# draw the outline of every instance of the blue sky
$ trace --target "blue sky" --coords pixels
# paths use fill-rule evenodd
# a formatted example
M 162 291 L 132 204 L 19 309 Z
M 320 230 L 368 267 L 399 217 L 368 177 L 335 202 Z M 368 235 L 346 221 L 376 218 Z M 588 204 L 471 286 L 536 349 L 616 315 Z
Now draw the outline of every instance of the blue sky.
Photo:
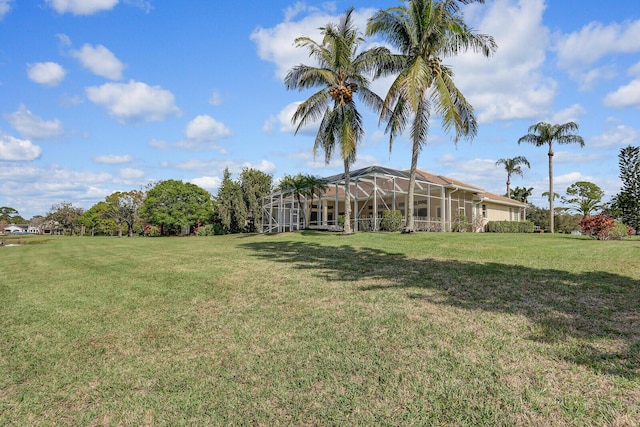
M 179 179 L 200 185 L 215 194 L 226 166 L 237 176 L 244 166 L 257 168 L 278 177 L 303 172 L 325 177 L 343 171 L 339 158 L 325 166 L 323 153 L 312 158 L 314 128 L 304 129 L 295 136 L 289 119 L 297 104 L 312 92 L 286 91 L 282 78 L 293 65 L 310 62 L 306 51 L 294 48 L 293 39 L 303 35 L 320 40 L 318 28 L 336 19 L 352 5 L 360 29 L 376 10 L 397 5 L 397 1 L 301 2 L 274 0 L 237 3 L 217 1 L 119 0 L 0 0 L 0 205 L 16 208 L 24 218 L 47 213 L 53 204 L 66 201 L 87 209 L 113 192 L 136 189 L 163 179 Z M 556 123 L 576 121 L 587 146 L 555 146 L 554 190 L 562 195 L 570 184 L 580 180 L 593 181 L 605 191 L 605 200 L 619 191 L 617 156 L 621 147 L 640 144 L 640 9 L 634 0 L 612 1 L 603 8 L 601 0 L 487 0 L 486 4 L 465 7 L 465 18 L 476 31 L 494 36 L 499 50 L 490 60 L 471 53 L 447 61 L 454 69 L 457 83 L 476 110 L 480 130 L 474 141 L 454 144 L 434 118 L 428 141 L 418 161 L 421 169 L 455 178 L 501 195 L 505 190 L 506 173 L 494 163 L 499 159 L 524 155 L 532 167 L 512 180 L 512 186 L 534 187 L 533 204 L 546 205 L 540 194 L 548 189 L 547 149 L 516 144 L 531 125 L 541 120 Z M 365 112 L 366 137 L 358 150 L 356 168 L 374 164 L 406 170 L 410 163 L 410 142 L 404 137 L 395 141 L 392 152 L 374 114 Z M 375 81 L 371 87 L 383 96 L 390 80 Z M 363 47 L 380 41 L 371 38 Z

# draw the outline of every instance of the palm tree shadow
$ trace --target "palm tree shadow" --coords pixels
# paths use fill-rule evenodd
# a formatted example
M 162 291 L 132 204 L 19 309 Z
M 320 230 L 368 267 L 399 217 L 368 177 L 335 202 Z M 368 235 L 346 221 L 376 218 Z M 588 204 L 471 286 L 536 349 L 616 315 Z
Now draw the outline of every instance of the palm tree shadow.
M 329 281 L 347 281 L 363 284 L 358 288 L 364 292 L 388 290 L 406 290 L 408 299 L 426 299 L 430 302 L 468 309 L 524 315 L 536 325 L 529 339 L 551 343 L 576 337 L 582 342 L 595 341 L 599 338 L 612 338 L 625 342 L 626 351 L 608 352 L 590 344 L 581 344 L 570 353 L 561 355 L 568 361 L 587 366 L 596 371 L 632 378 L 640 378 L 640 281 L 606 272 L 573 273 L 560 270 L 530 268 L 494 262 L 484 263 L 445 260 L 408 258 L 403 254 L 370 248 L 358 248 L 347 245 L 332 247 L 306 242 L 261 241 L 241 244 L 251 255 L 304 270 L 309 270 L 315 275 Z

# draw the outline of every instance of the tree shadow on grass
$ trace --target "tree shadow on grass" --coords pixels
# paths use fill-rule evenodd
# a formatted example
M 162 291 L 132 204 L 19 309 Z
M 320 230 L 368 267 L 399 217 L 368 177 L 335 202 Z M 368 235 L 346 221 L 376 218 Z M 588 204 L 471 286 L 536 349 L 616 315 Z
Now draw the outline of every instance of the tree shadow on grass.
M 599 372 L 617 375 L 632 379 L 640 378 L 640 281 L 606 272 L 573 273 L 561 270 L 537 269 L 494 262 L 483 263 L 433 259 L 417 259 L 373 248 L 357 248 L 347 245 L 332 247 L 306 242 L 244 242 L 241 247 L 252 251 L 252 255 L 303 270 L 329 281 L 343 281 L 362 282 L 361 290 L 365 292 L 388 290 L 407 290 L 407 298 L 427 300 L 432 303 L 448 305 L 473 310 L 482 310 L 527 316 L 536 325 L 530 339 L 550 343 L 575 338 L 582 344 L 572 346 L 572 351 L 562 355 L 566 360 L 589 367 Z M 610 338 L 624 342 L 627 349 L 609 352 L 594 345 L 599 338 Z

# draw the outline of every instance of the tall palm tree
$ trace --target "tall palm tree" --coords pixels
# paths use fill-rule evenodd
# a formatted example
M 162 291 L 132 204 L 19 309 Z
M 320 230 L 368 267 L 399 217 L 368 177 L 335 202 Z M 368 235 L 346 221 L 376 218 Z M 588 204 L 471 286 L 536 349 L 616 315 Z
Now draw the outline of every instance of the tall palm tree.
M 318 149 L 325 151 L 325 162 L 329 163 L 336 145 L 339 145 L 340 153 L 344 165 L 345 183 L 345 216 L 344 234 L 351 234 L 350 167 L 356 159 L 356 148 L 364 135 L 362 118 L 356 107 L 354 93 L 366 105 L 378 113 L 382 105 L 382 99 L 369 88 L 369 75 L 375 74 L 377 69 L 393 59 L 388 49 L 380 47 L 358 52 L 359 47 L 364 40 L 359 34 L 352 21 L 353 8 L 350 8 L 337 25 L 330 23 L 320 29 L 324 39 L 319 43 L 307 37 L 296 38 L 296 47 L 306 47 L 319 66 L 311 66 L 302 64 L 294 66 L 285 77 L 286 88 L 300 90 L 317 87 L 321 89 L 299 105 L 292 118 L 292 123 L 297 123 L 296 134 L 304 125 L 321 119 L 314 145 L 314 156 Z
M 523 176 L 522 165 L 527 165 L 525 166 L 530 167 L 528 160 L 523 156 L 519 156 L 512 158 L 503 158 L 496 161 L 496 165 L 503 164 L 507 173 L 506 190 L 506 196 L 512 199 L 510 190 L 511 176 L 514 174 L 518 175 Z
M 392 62 L 383 72 L 390 74 L 399 72 L 386 95 L 380 117 L 382 121 L 386 121 L 386 130 L 390 135 L 390 151 L 395 137 L 403 132 L 410 122 L 410 137 L 412 141 L 412 154 L 408 195 L 407 224 L 404 232 L 414 232 L 414 192 L 418 157 L 422 147 L 426 144 L 432 110 L 442 117 L 442 126 L 446 132 L 454 130 L 456 143 L 460 137 L 472 139 L 477 132 L 477 124 L 473 109 L 453 82 L 454 72 L 442 60 L 469 50 L 482 53 L 486 56 L 491 55 L 497 47 L 492 37 L 473 32 L 464 21 L 460 10 L 461 4 L 484 3 L 484 0 L 407 0 L 405 5 L 379 11 L 368 22 L 367 35 L 381 35 L 399 51 L 400 62 Z
M 528 133 L 518 140 L 518 144 L 524 142 L 533 144 L 537 147 L 548 145 L 549 177 L 549 195 L 555 194 L 553 190 L 553 142 L 560 144 L 567 144 L 576 143 L 583 147 L 585 142 L 582 137 L 574 133 L 578 131 L 578 125 L 574 122 L 569 122 L 562 124 L 551 124 L 544 122 L 540 122 L 529 127 Z M 550 227 L 550 232 L 554 233 L 554 197 L 549 197 Z

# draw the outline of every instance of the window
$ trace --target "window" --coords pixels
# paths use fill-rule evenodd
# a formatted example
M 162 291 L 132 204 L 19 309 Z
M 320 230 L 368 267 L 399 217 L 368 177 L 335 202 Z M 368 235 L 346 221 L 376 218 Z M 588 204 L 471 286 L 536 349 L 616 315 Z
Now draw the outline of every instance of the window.
M 486 219 L 487 217 L 487 208 L 486 204 L 482 204 L 482 217 Z

